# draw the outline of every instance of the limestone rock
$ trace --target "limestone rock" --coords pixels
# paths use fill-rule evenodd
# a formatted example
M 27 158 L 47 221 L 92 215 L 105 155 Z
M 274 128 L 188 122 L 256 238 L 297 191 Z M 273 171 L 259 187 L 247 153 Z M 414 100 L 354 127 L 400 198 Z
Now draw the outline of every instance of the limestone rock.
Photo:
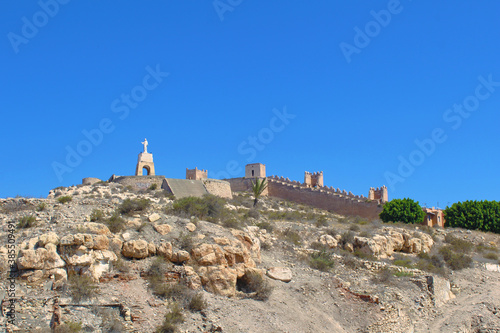
M 162 256 L 171 261 L 173 254 L 172 244 L 169 242 L 162 242 L 157 248 L 157 254 Z
M 61 268 L 65 267 L 66 263 L 62 260 L 58 253 L 57 253 L 55 245 L 51 243 L 50 243 L 46 245 L 47 252 L 44 264 L 44 269 L 49 270 L 54 269 Z
M 40 235 L 39 237 L 38 244 L 41 247 L 45 247 L 45 245 L 50 243 L 51 244 L 58 245 L 59 243 L 60 238 L 59 237 L 56 233 L 52 232 L 48 232 L 50 233 Z
M 124 243 L 122 249 L 122 253 L 125 257 L 129 258 L 133 258 L 140 259 L 148 257 L 149 253 L 149 251 L 148 242 L 144 240 L 131 240 L 133 241 L 128 241 Z
M 225 257 L 224 253 L 220 247 L 220 246 L 213 244 L 208 244 L 204 243 L 193 249 L 191 252 L 193 259 L 197 261 L 199 265 L 204 266 L 222 265 L 227 266 L 227 261 Z
M 187 284 L 189 288 L 194 290 L 198 289 L 202 286 L 201 279 L 199 276 L 191 266 L 184 266 L 184 272 L 187 282 Z
M 236 270 L 228 268 L 221 266 L 210 266 L 208 267 L 200 267 L 198 272 L 200 276 L 202 283 L 206 290 L 215 294 L 229 297 L 234 296 L 236 292 L 236 288 L 237 276 Z
M 44 264 L 48 251 L 44 248 L 39 248 L 36 250 L 20 250 L 19 255 L 17 259 L 17 264 L 19 269 L 22 270 L 32 269 L 39 270 L 44 268 Z
M 319 241 L 322 244 L 330 248 L 336 248 L 338 244 L 338 242 L 333 236 L 325 234 L 325 235 L 320 236 Z
M 86 222 L 80 225 L 80 226 L 84 228 L 89 233 L 94 234 L 107 235 L 111 234 L 111 233 L 107 226 L 101 223 L 90 222 Z
M 190 232 L 194 232 L 196 230 L 196 226 L 195 224 L 190 222 L 191 223 L 187 223 L 186 225 L 186 229 Z
M 267 270 L 266 275 L 273 279 L 285 282 L 290 282 L 292 278 L 292 272 L 289 268 L 283 267 L 272 267 Z
M 167 224 L 156 224 L 155 226 L 154 224 L 154 229 L 159 233 L 162 235 L 165 235 L 171 232 L 171 226 Z
M 190 260 L 191 256 L 190 256 L 189 252 L 181 250 L 176 253 L 172 255 L 171 260 L 172 262 L 177 263 L 183 263 Z
M 153 213 L 153 214 L 148 217 L 148 218 L 150 222 L 154 222 L 158 221 L 161 217 L 158 213 Z
M 152 256 L 156 255 L 157 249 L 156 245 L 154 243 L 150 242 L 149 244 L 148 242 L 148 251 L 150 256 Z

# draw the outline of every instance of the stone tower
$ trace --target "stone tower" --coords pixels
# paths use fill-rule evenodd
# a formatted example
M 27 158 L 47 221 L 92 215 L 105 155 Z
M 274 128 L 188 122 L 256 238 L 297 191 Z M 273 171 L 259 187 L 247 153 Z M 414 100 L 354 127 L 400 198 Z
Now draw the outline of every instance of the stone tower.
M 324 186 L 323 177 L 323 171 L 317 172 L 312 173 L 305 171 L 304 180 L 304 184 L 309 187 L 322 187 Z
M 190 169 L 186 168 L 186 179 L 192 180 L 196 180 L 207 179 L 208 177 L 208 172 L 207 170 L 203 170 L 197 169 L 197 167 L 194 168 L 196 169 Z
M 247 164 L 245 170 L 245 178 L 265 178 L 266 176 L 266 172 L 265 165 L 260 163 L 254 163 L 252 164 Z
M 147 173 L 147 175 L 154 176 L 155 174 L 155 170 L 153 161 L 153 157 L 152 153 L 148 153 L 147 150 L 148 142 L 146 138 L 142 143 L 144 147 L 144 151 L 138 155 L 138 161 L 137 163 L 135 175 L 138 176 L 143 176 L 143 169 L 146 169 Z
M 368 198 L 370 200 L 377 200 L 381 203 L 385 203 L 388 202 L 388 191 L 386 186 L 385 185 L 377 189 L 376 187 L 376 189 L 372 187 L 369 191 Z

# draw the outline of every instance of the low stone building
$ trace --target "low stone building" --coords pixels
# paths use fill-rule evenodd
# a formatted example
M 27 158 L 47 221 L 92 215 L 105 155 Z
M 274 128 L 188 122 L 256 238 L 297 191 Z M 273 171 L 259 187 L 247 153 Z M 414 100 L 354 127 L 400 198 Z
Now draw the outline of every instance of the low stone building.
M 439 226 L 438 227 L 444 228 L 445 223 L 444 212 L 442 209 L 433 207 L 432 208 L 428 208 L 424 207 L 423 210 L 426 214 L 426 215 L 422 224 L 431 227 Z

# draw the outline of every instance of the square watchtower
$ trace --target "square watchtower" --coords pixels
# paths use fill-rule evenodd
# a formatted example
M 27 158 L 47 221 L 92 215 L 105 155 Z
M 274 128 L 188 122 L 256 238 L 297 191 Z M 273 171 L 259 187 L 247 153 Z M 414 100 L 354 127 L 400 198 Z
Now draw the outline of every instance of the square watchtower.
M 245 168 L 245 178 L 266 178 L 266 168 L 264 164 L 258 163 L 255 163 L 251 164 L 247 164 Z

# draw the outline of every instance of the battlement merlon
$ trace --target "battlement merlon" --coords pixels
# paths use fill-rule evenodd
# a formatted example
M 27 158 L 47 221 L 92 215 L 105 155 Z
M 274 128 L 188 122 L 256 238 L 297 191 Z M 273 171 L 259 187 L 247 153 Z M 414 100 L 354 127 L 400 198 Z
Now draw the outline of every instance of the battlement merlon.
M 388 198 L 388 192 L 387 188 L 384 184 L 382 187 L 376 187 L 378 188 L 371 187 L 369 190 L 368 199 L 371 200 L 376 200 L 380 202 L 381 203 L 385 203 L 389 201 Z
M 324 186 L 323 175 L 323 171 L 311 173 L 307 171 L 305 171 L 304 176 L 304 185 L 310 187 L 322 187 Z

